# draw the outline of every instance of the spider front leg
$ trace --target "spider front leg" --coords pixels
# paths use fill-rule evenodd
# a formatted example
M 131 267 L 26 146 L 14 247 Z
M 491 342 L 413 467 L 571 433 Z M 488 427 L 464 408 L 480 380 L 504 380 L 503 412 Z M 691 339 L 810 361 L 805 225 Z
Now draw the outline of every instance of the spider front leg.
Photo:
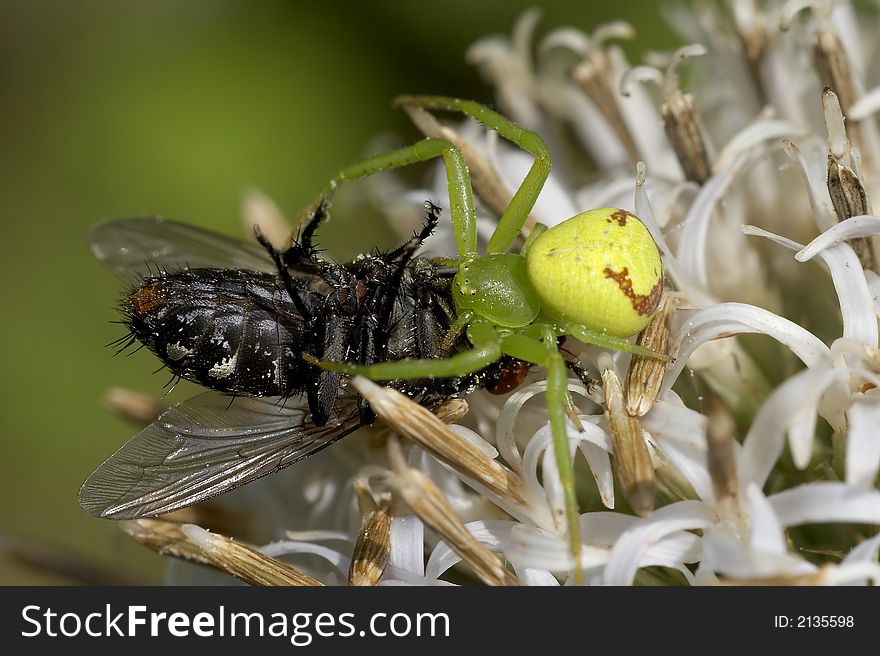
M 374 156 L 341 170 L 303 212 L 300 218 L 301 223 L 306 222 L 321 204 L 328 202 L 338 188 L 342 183 L 439 157 L 443 158 L 447 174 L 450 202 L 450 211 L 459 255 L 463 257 L 476 254 L 477 237 L 475 213 L 472 190 L 466 164 L 460 150 L 451 143 L 443 139 L 427 138 L 407 147 Z
M 477 372 L 501 358 L 502 354 L 502 343 L 496 331 L 489 324 L 482 322 L 475 322 L 468 328 L 468 338 L 475 347 L 446 358 L 408 359 L 365 365 L 361 365 L 317 359 L 312 356 L 304 355 L 306 360 L 326 370 L 338 372 L 352 376 L 359 375 L 378 381 L 424 379 L 431 378 L 453 378 Z
M 548 177 L 552 164 L 551 153 L 542 138 L 535 133 L 521 127 L 511 120 L 481 104 L 474 101 L 437 96 L 402 96 L 395 99 L 394 106 L 413 106 L 430 109 L 460 112 L 480 122 L 489 129 L 497 131 L 501 136 L 515 144 L 535 157 L 534 163 L 502 214 L 487 247 L 487 253 L 502 253 L 510 247 L 521 231 Z

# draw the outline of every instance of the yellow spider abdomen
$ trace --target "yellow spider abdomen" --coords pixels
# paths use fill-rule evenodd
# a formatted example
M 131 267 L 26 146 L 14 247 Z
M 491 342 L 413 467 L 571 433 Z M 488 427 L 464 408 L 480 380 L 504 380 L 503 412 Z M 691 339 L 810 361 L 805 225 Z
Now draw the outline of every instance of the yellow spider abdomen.
M 530 282 L 540 297 L 545 312 L 556 319 L 582 324 L 594 330 L 620 337 L 628 337 L 641 331 L 648 323 L 659 302 L 662 290 L 663 273 L 659 250 L 649 232 L 638 218 L 626 211 L 614 208 L 602 208 L 584 212 L 549 229 L 534 242 L 527 254 L 527 269 Z

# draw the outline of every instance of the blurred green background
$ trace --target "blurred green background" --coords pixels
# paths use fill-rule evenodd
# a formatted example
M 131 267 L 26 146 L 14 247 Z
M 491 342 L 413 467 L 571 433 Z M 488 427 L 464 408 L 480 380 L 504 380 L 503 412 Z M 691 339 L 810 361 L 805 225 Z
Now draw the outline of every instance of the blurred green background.
M 239 203 L 242 190 L 253 185 L 268 193 L 290 217 L 295 215 L 338 168 L 361 158 L 370 139 L 389 131 L 409 140 L 417 136 L 402 114 L 390 109 L 390 99 L 402 92 L 447 94 L 492 101 L 491 90 L 464 61 L 464 52 L 475 39 L 490 33 L 510 33 L 515 19 L 532 3 L 521 0 L 369 3 L 113 0 L 76 2 L 6 1 L 0 4 L 0 188 L 4 253 L 0 265 L 4 317 L 0 329 L 4 369 L 0 390 L 0 583 L 67 583 L 73 580 L 41 565 L 68 559 L 96 581 L 104 572 L 135 582 L 160 582 L 163 559 L 129 541 L 112 523 L 88 517 L 75 502 L 78 488 L 90 471 L 136 430 L 104 409 L 101 396 L 109 386 L 124 386 L 160 395 L 167 376 L 150 373 L 159 365 L 149 353 L 117 358 L 104 345 L 121 335 L 121 327 L 111 324 L 121 284 L 92 258 L 85 241 L 88 228 L 101 219 L 160 214 L 241 237 Z M 668 28 L 658 20 L 655 2 L 594 3 L 540 2 L 545 14 L 538 33 L 569 24 L 588 30 L 615 17 L 633 23 L 641 35 L 628 52 L 671 47 L 674 42 Z M 322 244 L 340 258 L 366 246 L 392 242 L 390 232 L 374 222 L 346 223 L 339 219 L 322 231 Z M 181 401 L 192 393 L 192 387 L 179 386 L 169 400 Z

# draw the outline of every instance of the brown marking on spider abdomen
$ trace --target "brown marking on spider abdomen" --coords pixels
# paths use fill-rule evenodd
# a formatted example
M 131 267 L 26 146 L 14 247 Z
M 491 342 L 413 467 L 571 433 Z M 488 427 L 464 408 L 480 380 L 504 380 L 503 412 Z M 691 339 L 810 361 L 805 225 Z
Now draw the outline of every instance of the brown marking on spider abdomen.
M 628 267 L 624 267 L 621 272 L 615 272 L 606 266 L 604 273 L 606 277 L 612 279 L 617 283 L 621 290 L 629 299 L 635 311 L 640 315 L 648 315 L 654 312 L 658 305 L 661 296 L 663 283 L 662 276 L 647 295 L 636 294 L 632 287 L 632 281 L 629 277 Z
M 166 302 L 161 281 L 155 281 L 136 290 L 129 295 L 129 300 L 131 304 L 131 312 L 133 316 L 141 319 L 153 313 Z
M 630 217 L 637 218 L 627 211 L 619 209 L 610 214 L 610 216 L 605 220 L 609 223 L 616 221 L 620 227 L 624 227 Z

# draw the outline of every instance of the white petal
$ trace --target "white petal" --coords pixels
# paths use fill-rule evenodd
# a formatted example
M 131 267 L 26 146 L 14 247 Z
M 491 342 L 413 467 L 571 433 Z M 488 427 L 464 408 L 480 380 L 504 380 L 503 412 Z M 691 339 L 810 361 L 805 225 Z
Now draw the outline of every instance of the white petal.
M 861 562 L 849 564 L 842 564 L 836 567 L 830 567 L 823 572 L 822 583 L 828 585 L 869 585 L 877 586 L 880 581 L 880 566 L 875 563 Z
M 515 522 L 504 520 L 479 520 L 467 523 L 465 526 L 475 539 L 492 551 L 498 551 L 501 545 L 509 534 L 512 527 L 518 526 Z M 440 541 L 432 552 L 425 569 L 425 576 L 430 579 L 437 579 L 462 560 L 444 541 Z
M 739 156 L 766 142 L 776 141 L 800 134 L 804 131 L 787 121 L 762 119 L 754 122 L 739 132 L 730 139 L 716 159 L 713 170 L 721 170 L 727 167 Z
M 643 86 L 631 86 L 627 96 L 622 96 L 617 84 L 614 91 L 620 112 L 639 153 L 648 166 L 655 170 L 663 171 L 666 178 L 672 180 L 679 180 L 683 178 L 680 163 L 669 145 L 662 120 L 651 97 Z M 610 73 L 612 80 L 620 80 L 629 69 L 629 65 L 621 49 L 613 46 L 607 53 L 611 69 Z
M 613 478 L 609 450 L 584 440 L 578 443 L 579 448 L 586 460 L 596 483 L 600 498 L 605 507 L 613 510 L 615 503 Z
M 522 457 L 519 452 L 515 439 L 517 420 L 520 412 L 525 403 L 535 396 L 546 392 L 547 384 L 546 380 L 533 383 L 513 392 L 506 401 L 499 414 L 496 431 L 496 445 L 500 454 L 505 461 L 514 471 L 521 473 L 523 468 Z M 576 394 L 601 404 L 601 398 L 592 396 L 581 384 L 570 381 L 568 387 L 570 394 Z
M 659 509 L 651 516 L 642 520 L 621 535 L 612 550 L 612 556 L 604 571 L 603 580 L 606 585 L 627 585 L 631 584 L 646 552 L 650 547 L 664 537 L 670 534 L 691 529 L 702 529 L 712 525 L 718 518 L 703 502 L 693 501 L 682 501 Z
M 808 197 L 815 222 L 820 230 L 825 230 L 835 225 L 837 221 L 827 187 L 826 156 L 827 144 L 819 144 L 812 140 L 809 144 L 812 148 L 809 159 L 792 141 L 783 140 L 783 150 L 796 165 L 801 174 L 808 193 Z
M 851 121 L 859 121 L 869 117 L 880 109 L 880 87 L 875 87 L 861 96 L 851 107 L 848 114 Z
M 706 445 L 698 446 L 672 440 L 655 440 L 656 446 L 693 487 L 700 499 L 710 502 L 714 499 L 713 487 L 707 464 L 708 460 Z
M 419 518 L 411 515 L 394 517 L 391 526 L 391 550 L 389 564 L 403 571 L 421 576 L 425 574 L 424 561 L 424 525 Z
M 803 262 L 809 260 L 822 251 L 845 240 L 876 235 L 880 234 L 880 217 L 871 215 L 862 215 L 849 218 L 836 224 L 825 231 L 794 255 L 797 260 Z
M 872 489 L 880 468 L 880 405 L 876 398 L 870 401 L 861 400 L 854 403 L 847 412 L 849 423 L 849 428 L 846 445 L 846 471 L 845 480 L 850 486 Z
M 821 396 L 829 386 L 842 374 L 841 370 L 824 366 L 799 372 L 780 385 L 763 404 L 754 419 L 744 441 L 738 468 L 740 483 L 743 488 L 750 482 L 762 487 L 782 451 L 786 432 L 805 427 L 803 423 L 798 423 L 804 413 L 816 414 Z M 811 431 L 807 434 L 796 433 L 791 439 L 799 445 L 803 442 L 812 441 L 813 435 Z
M 701 569 L 706 568 L 732 579 L 741 579 L 764 578 L 774 576 L 792 576 L 814 573 L 817 567 L 792 554 L 772 552 L 768 553 L 753 549 L 724 533 L 717 531 L 707 531 L 703 539 L 703 556 L 701 562 Z
M 468 427 L 453 424 L 448 427 L 453 431 L 463 437 L 485 454 L 488 458 L 495 459 L 499 456 L 497 449 L 488 442 L 480 435 Z
M 705 448 L 707 420 L 706 416 L 683 405 L 680 401 L 676 403 L 666 399 L 678 399 L 674 392 L 668 391 L 656 402 L 652 410 L 641 419 L 642 428 L 650 433 L 658 440 L 667 440 L 679 442 L 698 448 Z
M 828 268 L 837 293 L 843 322 L 843 336 L 860 341 L 867 345 L 876 347 L 878 340 L 877 320 L 874 314 L 872 298 L 862 267 L 855 253 L 847 243 L 837 243 L 818 252 Z M 789 239 L 751 226 L 743 226 L 743 233 L 767 237 L 778 244 L 795 251 L 801 251 L 804 246 Z
M 600 511 L 582 514 L 580 520 L 581 534 L 585 543 L 604 546 L 613 546 L 621 534 L 633 526 L 639 521 L 638 517 L 616 513 Z
M 750 536 L 749 540 L 751 549 L 759 552 L 783 554 L 787 551 L 784 531 L 767 499 L 756 484 L 749 484 L 746 490 L 746 494 L 750 508 Z
M 515 563 L 511 563 L 517 576 L 524 585 L 531 586 L 559 586 L 559 582 L 553 574 L 549 570 L 524 567 L 519 566 Z
M 715 208 L 721 201 L 723 196 L 749 162 L 757 156 L 754 152 L 737 156 L 727 168 L 720 170 L 709 178 L 701 188 L 682 223 L 682 229 L 676 254 L 685 271 L 697 281 L 701 287 L 708 289 L 707 243 L 711 219 Z
M 503 541 L 505 556 L 520 567 L 527 567 L 562 573 L 570 571 L 572 564 L 572 558 L 569 544 L 556 534 L 533 527 L 518 524 L 510 532 L 508 538 Z M 609 549 L 584 544 L 581 548 L 581 568 L 588 569 L 602 566 L 609 560 Z
M 854 488 L 843 483 L 823 481 L 807 484 L 772 495 L 769 500 L 784 527 L 810 523 L 848 522 L 874 524 L 880 523 L 880 492 Z
M 737 303 L 722 303 L 698 311 L 670 336 L 670 354 L 677 359 L 665 373 L 663 387 L 667 390 L 681 373 L 692 353 L 705 342 L 740 333 L 764 333 L 783 343 L 809 367 L 815 366 L 828 357 L 830 352 L 823 342 L 802 327 L 776 314 L 752 305 Z
M 350 557 L 341 553 L 334 549 L 313 543 L 288 540 L 276 542 L 260 547 L 259 551 L 267 555 L 275 557 L 279 556 L 303 553 L 312 554 L 321 557 L 332 565 L 340 572 L 347 575 L 350 564 Z
M 558 513 L 564 510 L 561 488 L 558 485 L 558 471 L 555 466 L 555 459 L 552 448 L 552 431 L 548 423 L 533 435 L 525 449 L 523 476 L 527 486 L 534 490 L 542 490 Z M 590 417 L 582 415 L 582 426 L 585 432 L 580 432 L 567 420 L 568 438 L 572 448 L 584 442 L 609 453 L 613 449 L 610 437 L 606 432 L 590 421 Z M 587 460 L 604 501 L 608 497 L 613 505 L 613 482 L 609 490 L 610 460 L 596 456 Z M 544 458 L 544 475 L 543 484 L 538 480 L 537 467 L 542 454 Z M 593 464 L 597 466 L 597 470 L 592 469 Z
M 851 550 L 849 554 L 843 559 L 842 564 L 850 564 L 858 562 L 876 562 L 878 557 L 878 550 L 880 550 L 880 532 L 873 537 L 865 540 Z
M 870 270 L 865 270 L 865 274 L 868 287 L 872 300 L 873 308 L 876 315 L 880 316 L 880 277 L 874 272 Z

